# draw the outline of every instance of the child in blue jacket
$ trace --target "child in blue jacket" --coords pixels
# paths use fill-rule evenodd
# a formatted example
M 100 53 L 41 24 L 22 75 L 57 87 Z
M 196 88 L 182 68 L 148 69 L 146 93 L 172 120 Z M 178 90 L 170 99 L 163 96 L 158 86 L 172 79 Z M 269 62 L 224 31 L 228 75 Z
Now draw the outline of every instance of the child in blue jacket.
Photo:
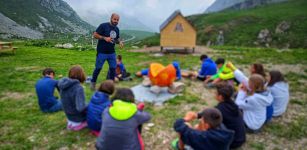
M 197 76 L 197 80 L 198 79 L 202 81 L 206 80 L 208 76 L 212 76 L 212 75 L 216 74 L 217 70 L 217 66 L 215 62 L 210 58 L 206 55 L 201 55 L 200 59 L 202 63 L 201 68 Z
M 55 73 L 53 69 L 51 68 L 45 68 L 42 73 L 43 76 L 44 77 L 37 81 L 37 82 L 35 86 L 36 91 L 40 108 L 42 112 L 49 113 L 56 112 L 62 110 L 62 105 L 61 101 L 57 99 L 54 95 L 54 92 L 56 88 L 58 89 L 57 83 L 59 82 L 56 80 L 54 80 Z
M 99 88 L 93 95 L 88 106 L 87 115 L 87 119 L 88 129 L 89 127 L 92 131 L 92 134 L 96 136 L 98 136 L 101 128 L 102 120 L 102 114 L 105 108 L 109 107 L 111 103 L 109 96 L 113 94 L 115 88 L 114 84 L 112 80 L 109 80 L 102 82 Z

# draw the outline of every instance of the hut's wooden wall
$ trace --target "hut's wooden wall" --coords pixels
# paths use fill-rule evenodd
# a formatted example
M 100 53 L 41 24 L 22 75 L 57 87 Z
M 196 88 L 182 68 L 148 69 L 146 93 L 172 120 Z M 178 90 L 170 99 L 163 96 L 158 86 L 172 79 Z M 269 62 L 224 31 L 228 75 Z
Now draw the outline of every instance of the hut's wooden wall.
M 195 30 L 183 16 L 179 15 L 178 15 L 159 33 L 161 34 L 160 41 L 160 45 L 163 47 L 177 47 L 190 48 L 194 48 L 196 44 L 196 32 Z M 177 32 L 175 31 L 176 25 L 177 23 L 181 23 L 183 28 L 183 32 Z

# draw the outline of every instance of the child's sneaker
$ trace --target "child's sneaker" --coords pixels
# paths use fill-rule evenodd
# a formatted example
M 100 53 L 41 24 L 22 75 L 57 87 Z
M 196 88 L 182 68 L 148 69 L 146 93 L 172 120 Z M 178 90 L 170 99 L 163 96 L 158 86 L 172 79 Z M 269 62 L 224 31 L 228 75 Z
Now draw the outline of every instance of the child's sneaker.
M 174 150 L 179 150 L 179 144 L 178 146 L 179 142 L 179 140 L 177 137 L 176 139 L 172 141 L 171 145 Z M 188 145 L 184 145 L 184 150 L 193 150 L 193 148 L 192 147 Z
M 178 138 L 174 140 L 171 142 L 171 145 L 174 150 L 179 150 L 178 145 L 179 138 L 178 140 Z
M 87 121 L 83 122 L 78 125 L 74 126 L 71 124 L 70 123 L 67 127 L 68 130 L 78 131 L 86 127 L 87 127 L 87 122 L 85 122 Z
M 143 111 L 143 110 L 145 106 L 146 105 L 142 102 L 138 104 L 137 107 L 138 110 Z
M 215 85 L 214 84 L 210 82 L 210 83 L 205 84 L 205 88 L 210 88 L 208 89 L 212 88 L 215 88 Z
M 93 131 L 92 129 L 91 134 L 97 137 L 99 137 L 100 132 L 96 131 Z
M 85 83 L 91 83 L 92 77 L 90 76 L 89 75 L 86 79 Z

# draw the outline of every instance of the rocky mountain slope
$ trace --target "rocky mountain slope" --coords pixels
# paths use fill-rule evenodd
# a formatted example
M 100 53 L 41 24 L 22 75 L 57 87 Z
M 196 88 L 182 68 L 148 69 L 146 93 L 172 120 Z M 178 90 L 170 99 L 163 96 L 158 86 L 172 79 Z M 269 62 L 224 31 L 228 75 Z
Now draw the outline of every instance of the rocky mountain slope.
M 73 34 L 74 35 L 83 35 L 88 34 L 95 29 L 93 26 L 82 20 L 74 10 L 65 2 L 61 0 L 29 0 L 25 1 L 21 0 L 0 0 L 0 38 L 22 38 L 37 39 L 55 37 L 61 35 Z

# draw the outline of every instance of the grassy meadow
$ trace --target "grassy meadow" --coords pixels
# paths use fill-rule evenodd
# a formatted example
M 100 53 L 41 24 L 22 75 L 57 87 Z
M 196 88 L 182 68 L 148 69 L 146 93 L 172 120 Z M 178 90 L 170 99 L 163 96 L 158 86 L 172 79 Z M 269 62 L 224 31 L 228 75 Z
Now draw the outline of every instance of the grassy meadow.
M 19 47 L 16 54 L 6 53 L 0 53 L 0 149 L 94 149 L 95 137 L 90 134 L 88 128 L 78 132 L 66 131 L 66 118 L 63 111 L 51 114 L 44 114 L 39 109 L 34 87 L 36 82 L 41 76 L 41 71 L 46 67 L 52 67 L 56 72 L 56 79 L 67 76 L 69 68 L 73 65 L 79 64 L 83 67 L 87 75 L 91 75 L 94 68 L 95 57 L 96 53 L 95 50 L 88 50 L 84 51 L 59 49 L 50 47 L 45 47 L 25 46 L 25 43 L 22 42 L 15 44 Z M 231 61 L 246 73 L 248 73 L 249 64 L 257 62 L 263 63 L 267 71 L 271 69 L 278 69 L 283 72 L 290 85 L 291 99 L 286 113 L 282 116 L 278 118 L 274 118 L 272 122 L 266 125 L 260 134 L 248 134 L 246 144 L 240 149 L 304 149 L 307 145 L 307 98 L 306 94 L 307 88 L 307 50 L 302 49 L 288 50 L 264 49 L 241 47 L 225 47 L 214 47 L 214 50 L 203 52 L 214 58 L 223 57 Z M 157 106 L 147 103 L 145 106 L 145 110 L 151 113 L 153 117 L 150 122 L 154 124 L 152 128 L 144 124 L 143 137 L 145 141 L 146 149 L 153 150 L 164 150 L 171 149 L 170 143 L 177 135 L 172 128 L 175 119 L 183 116 L 185 112 L 191 110 L 198 111 L 206 107 L 211 107 L 216 104 L 213 93 L 214 89 L 205 89 L 201 82 L 182 79 L 186 86 L 183 93 L 167 102 L 162 106 Z M 158 57 L 151 53 L 129 52 L 129 47 L 122 49 L 117 49 L 117 54 L 123 55 L 123 61 L 128 71 L 132 73 L 144 68 L 147 68 L 151 62 L 159 62 L 166 65 L 175 60 L 179 61 L 182 69 L 195 70 L 200 67 L 199 54 L 168 54 Z M 133 77 L 133 81 L 128 81 L 116 83 L 116 87 L 131 87 L 141 83 L 142 79 Z M 98 78 L 98 82 L 105 80 L 108 64 L 106 63 Z M 86 92 L 86 97 L 88 102 L 93 93 L 89 88 L 89 84 L 84 84 L 84 88 Z

